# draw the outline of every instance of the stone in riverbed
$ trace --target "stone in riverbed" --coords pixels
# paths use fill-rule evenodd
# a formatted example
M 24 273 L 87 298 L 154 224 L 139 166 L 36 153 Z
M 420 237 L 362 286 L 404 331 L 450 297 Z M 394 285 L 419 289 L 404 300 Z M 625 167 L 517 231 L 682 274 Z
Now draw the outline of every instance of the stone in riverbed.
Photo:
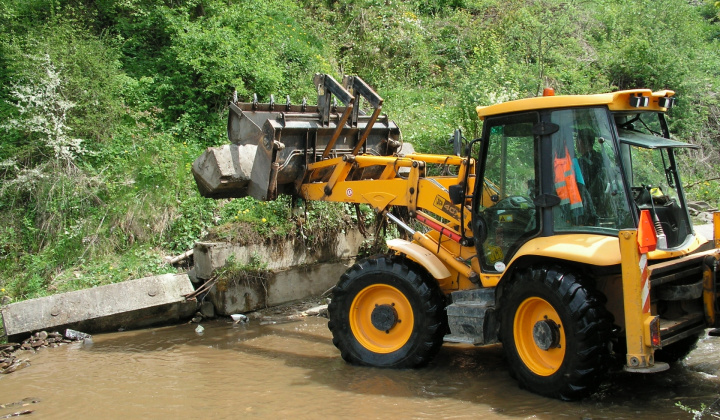
M 13 351 L 19 347 L 21 345 L 18 343 L 6 343 L 4 344 L 0 344 L 0 351 Z
M 1 374 L 8 374 L 24 368 L 29 366 L 30 365 L 29 361 L 25 360 L 18 360 L 10 366 L 0 371 Z
M 205 300 L 206 301 L 203 301 L 200 307 L 200 311 L 201 315 L 205 318 L 215 318 L 215 309 L 213 303 L 209 301 Z
M 70 340 L 74 340 L 77 341 L 87 339 L 87 338 L 91 338 L 91 335 L 78 331 L 70 329 L 65 330 L 65 337 Z
M 326 303 L 325 305 L 321 305 L 314 307 L 308 309 L 303 312 L 302 313 L 303 316 L 314 316 L 327 317 L 327 309 L 328 305 Z

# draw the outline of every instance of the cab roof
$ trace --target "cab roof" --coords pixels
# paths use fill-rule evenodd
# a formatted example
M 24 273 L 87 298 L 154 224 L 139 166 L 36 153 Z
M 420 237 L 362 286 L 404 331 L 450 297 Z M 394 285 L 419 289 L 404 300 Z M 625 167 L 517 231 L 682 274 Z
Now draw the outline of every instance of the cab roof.
M 648 89 L 634 89 L 602 94 L 545 96 L 516 100 L 488 106 L 478 106 L 476 110 L 480 119 L 483 120 L 489 116 L 544 109 L 607 105 L 611 111 L 628 111 L 641 112 L 646 111 L 665 112 L 673 105 L 675 91 L 665 90 L 654 92 Z

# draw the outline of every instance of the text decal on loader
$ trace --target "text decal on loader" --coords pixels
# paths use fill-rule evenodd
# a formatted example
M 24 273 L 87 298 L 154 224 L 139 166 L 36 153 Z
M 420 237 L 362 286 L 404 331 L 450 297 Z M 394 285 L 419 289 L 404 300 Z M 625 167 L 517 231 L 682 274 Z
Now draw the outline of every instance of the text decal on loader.
M 454 219 L 459 220 L 459 211 L 450 201 L 439 195 L 437 195 L 434 202 L 434 206 L 439 209 L 452 216 Z

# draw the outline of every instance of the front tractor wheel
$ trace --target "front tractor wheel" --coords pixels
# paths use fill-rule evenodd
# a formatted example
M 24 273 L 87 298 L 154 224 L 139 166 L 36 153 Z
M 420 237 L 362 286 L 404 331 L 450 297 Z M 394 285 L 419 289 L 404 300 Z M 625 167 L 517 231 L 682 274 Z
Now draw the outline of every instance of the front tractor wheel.
M 341 351 L 342 358 L 351 363 L 371 366 L 405 368 L 425 365 L 434 357 L 441 345 L 444 332 L 443 323 L 444 297 L 427 273 L 413 264 L 386 256 L 380 256 L 364 260 L 356 264 L 347 271 L 333 290 L 332 300 L 328 308 L 330 321 L 328 325 L 333 335 L 333 343 Z
M 511 283 L 503 293 L 501 304 L 501 338 L 512 376 L 516 378 L 522 387 L 541 395 L 568 400 L 585 397 L 597 389 L 609 366 L 612 329 L 612 315 L 605 309 L 597 292 L 581 283 L 576 275 L 558 268 L 541 267 L 521 271 L 515 274 Z

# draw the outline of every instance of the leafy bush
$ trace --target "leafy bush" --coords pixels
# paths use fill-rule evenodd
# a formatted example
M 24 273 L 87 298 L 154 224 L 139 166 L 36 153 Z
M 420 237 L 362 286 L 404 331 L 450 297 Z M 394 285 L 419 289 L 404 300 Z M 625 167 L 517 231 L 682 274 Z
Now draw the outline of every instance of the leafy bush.
M 17 119 L 11 119 L 0 127 L 9 130 L 16 130 L 27 137 L 39 139 L 41 147 L 35 153 L 47 154 L 46 149 L 50 150 L 50 154 L 55 160 L 68 164 L 72 164 L 78 156 L 86 154 L 81 139 L 71 137 L 67 121 L 69 111 L 77 105 L 72 102 L 63 98 L 62 85 L 62 80 L 59 73 L 47 54 L 43 57 L 27 57 L 35 66 L 45 69 L 45 74 L 37 80 L 28 81 L 28 84 L 16 84 L 11 87 L 10 93 L 14 100 L 18 115 Z

